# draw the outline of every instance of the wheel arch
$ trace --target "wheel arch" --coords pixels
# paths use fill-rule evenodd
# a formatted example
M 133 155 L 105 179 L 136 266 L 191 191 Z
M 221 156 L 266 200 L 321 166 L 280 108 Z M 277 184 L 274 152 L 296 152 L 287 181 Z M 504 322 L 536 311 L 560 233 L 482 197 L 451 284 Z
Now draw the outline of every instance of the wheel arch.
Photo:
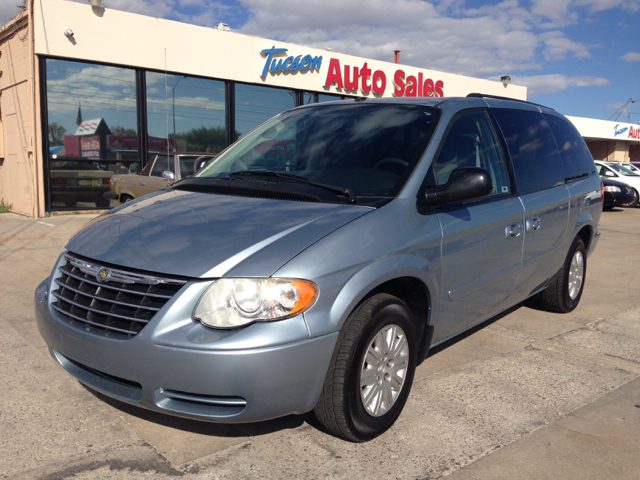
M 594 246 L 594 240 L 596 229 L 596 219 L 592 216 L 590 211 L 583 211 L 577 221 L 572 233 L 573 233 L 571 237 L 567 237 L 566 242 L 568 247 L 576 236 L 580 237 L 585 245 L 588 254 L 590 254 L 593 246 Z
M 340 330 L 349 316 L 366 300 L 379 293 L 386 293 L 397 297 L 407 305 L 415 325 L 419 343 L 418 362 L 422 361 L 426 356 L 433 335 L 432 312 L 437 310 L 437 284 L 430 265 L 423 259 L 411 256 L 401 256 L 397 257 L 387 257 L 364 268 L 351 277 L 343 286 L 333 302 L 330 315 L 333 328 Z
M 389 280 L 379 285 L 372 290 L 362 299 L 360 303 L 364 302 L 369 298 L 380 293 L 386 293 L 396 297 L 403 301 L 407 306 L 411 314 L 418 339 L 418 348 L 417 357 L 418 363 L 422 362 L 426 356 L 432 340 L 433 332 L 433 327 L 431 324 L 430 307 L 431 303 L 429 290 L 425 284 L 418 278 L 411 276 L 404 276 Z

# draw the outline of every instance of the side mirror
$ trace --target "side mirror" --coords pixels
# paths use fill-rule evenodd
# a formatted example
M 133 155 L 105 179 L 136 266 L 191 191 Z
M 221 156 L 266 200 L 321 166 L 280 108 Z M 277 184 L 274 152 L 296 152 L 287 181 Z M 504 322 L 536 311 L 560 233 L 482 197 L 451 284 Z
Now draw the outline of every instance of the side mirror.
M 173 172 L 169 171 L 163 171 L 161 176 L 169 181 L 173 181 L 175 178 L 175 176 Z
M 194 172 L 196 172 L 203 168 L 211 159 L 211 157 L 201 157 L 197 159 L 196 158 Z
M 489 172 L 481 168 L 475 167 L 461 167 L 452 171 L 448 181 L 445 185 L 433 187 L 426 191 L 426 200 L 433 206 L 440 205 L 446 203 L 466 200 L 485 196 L 490 194 L 493 190 L 493 184 Z
M 609 170 L 604 170 L 604 176 L 609 177 L 616 177 L 617 175 L 611 171 Z

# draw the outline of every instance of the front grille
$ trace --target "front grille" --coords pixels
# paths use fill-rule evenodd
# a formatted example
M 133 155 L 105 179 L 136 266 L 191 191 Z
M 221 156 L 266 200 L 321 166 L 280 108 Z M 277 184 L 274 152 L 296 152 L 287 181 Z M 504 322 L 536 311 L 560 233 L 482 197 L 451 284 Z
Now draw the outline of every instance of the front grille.
M 66 317 L 73 324 L 84 327 L 88 331 L 116 333 L 131 337 L 136 335 L 187 281 L 167 278 L 117 269 L 87 261 L 65 253 L 65 261 L 59 268 L 60 275 L 55 280 L 56 286 L 51 292 L 55 299 L 50 306 Z

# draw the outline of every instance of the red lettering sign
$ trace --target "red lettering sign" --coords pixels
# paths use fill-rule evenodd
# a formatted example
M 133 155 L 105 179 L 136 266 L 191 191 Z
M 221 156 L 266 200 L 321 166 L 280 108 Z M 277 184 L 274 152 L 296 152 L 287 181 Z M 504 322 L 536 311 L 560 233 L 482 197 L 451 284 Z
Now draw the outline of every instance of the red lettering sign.
M 372 91 L 376 95 L 383 95 L 386 90 L 387 79 L 384 71 L 378 70 L 372 73 L 366 62 L 360 67 L 345 65 L 343 70 L 339 60 L 333 57 L 329 62 L 329 66 L 324 86 L 330 88 L 333 84 L 337 88 L 355 92 L 359 85 L 361 93 L 366 94 Z M 399 69 L 394 72 L 393 79 L 393 95 L 399 97 L 403 96 L 412 97 L 444 97 L 444 82 L 440 80 L 434 82 L 431 78 L 424 79 L 423 73 L 419 72 L 417 76 L 411 75 L 407 76 L 403 70 Z

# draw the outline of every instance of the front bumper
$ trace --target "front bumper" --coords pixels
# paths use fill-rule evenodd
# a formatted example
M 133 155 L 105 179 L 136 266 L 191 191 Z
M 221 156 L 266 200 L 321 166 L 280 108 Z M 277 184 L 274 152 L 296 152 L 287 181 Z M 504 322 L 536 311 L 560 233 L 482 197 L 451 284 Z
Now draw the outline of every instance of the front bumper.
M 244 423 L 266 420 L 290 414 L 301 414 L 312 410 L 319 397 L 337 337 L 337 333 L 309 339 L 305 338 L 278 345 L 271 340 L 261 347 L 256 345 L 263 342 L 270 326 L 278 332 L 292 332 L 297 337 L 306 327 L 302 317 L 256 326 L 254 340 L 248 327 L 240 333 L 240 340 L 233 342 L 227 341 L 234 332 L 218 333 L 188 319 L 167 322 L 165 318 L 181 308 L 176 302 L 163 308 L 139 334 L 130 339 L 114 338 L 95 334 L 73 325 L 49 306 L 47 278 L 35 291 L 35 313 L 38 327 L 54 359 L 66 370 L 84 384 L 113 398 L 148 409 L 182 417 L 219 423 Z M 171 335 L 187 331 L 188 341 L 171 341 Z M 211 341 L 216 335 L 225 336 L 225 341 Z

